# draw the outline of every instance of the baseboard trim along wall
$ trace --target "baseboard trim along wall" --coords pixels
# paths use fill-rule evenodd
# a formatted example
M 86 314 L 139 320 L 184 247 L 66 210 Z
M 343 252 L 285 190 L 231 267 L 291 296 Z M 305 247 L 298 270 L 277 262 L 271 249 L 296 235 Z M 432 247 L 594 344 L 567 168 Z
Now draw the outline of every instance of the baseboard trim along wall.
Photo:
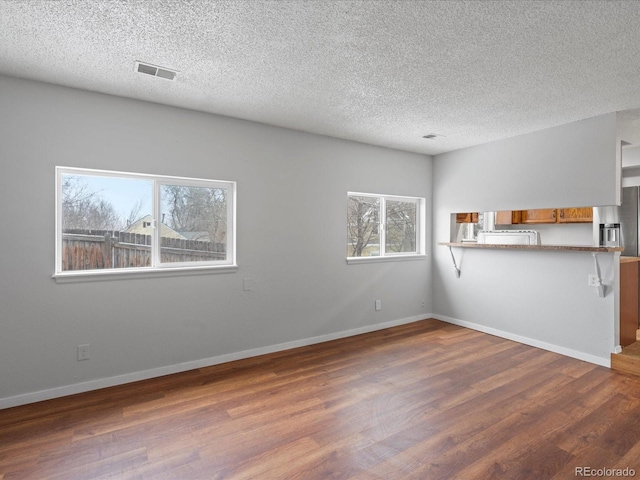
M 249 350 L 172 365 L 79 383 L 0 399 L 0 409 L 8 408 L 100 389 L 191 370 L 291 349 L 376 331 L 395 326 L 411 323 L 430 318 L 435 318 L 432 313 L 424 314 L 338 332 Z
M 496 329 L 471 322 L 449 317 L 443 315 L 433 314 L 433 318 L 449 323 L 486 333 L 517 342 L 570 357 L 606 367 L 611 368 L 611 362 L 610 357 L 606 358 L 601 357 L 570 349 L 508 332 Z

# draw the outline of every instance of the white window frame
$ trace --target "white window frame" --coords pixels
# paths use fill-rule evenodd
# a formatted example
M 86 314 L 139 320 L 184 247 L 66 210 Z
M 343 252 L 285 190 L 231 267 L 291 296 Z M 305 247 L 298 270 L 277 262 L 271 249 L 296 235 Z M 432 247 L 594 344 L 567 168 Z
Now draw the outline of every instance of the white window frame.
M 347 192 L 347 213 L 348 209 L 349 198 L 353 196 L 359 196 L 375 198 L 379 199 L 379 222 L 378 224 L 379 232 L 380 256 L 353 257 L 346 257 L 347 264 L 409 260 L 416 260 L 426 258 L 426 224 L 426 201 L 423 197 L 403 196 L 357 192 L 350 192 Z M 398 201 L 416 204 L 416 252 L 386 252 L 386 205 L 387 201 Z M 349 239 L 347 235 L 347 247 L 349 243 Z
M 235 181 L 226 181 L 136 173 L 57 166 L 55 178 L 56 183 L 55 232 L 55 271 L 53 278 L 58 282 L 68 282 L 106 279 L 173 275 L 235 272 L 238 267 L 236 261 L 236 199 L 237 185 Z M 226 260 L 183 262 L 161 262 L 160 249 L 160 235 L 156 234 L 159 228 L 155 227 L 152 236 L 152 246 L 151 265 L 146 267 L 62 271 L 62 179 L 64 174 L 71 175 L 84 175 L 134 179 L 152 181 L 152 213 L 154 226 L 158 224 L 161 211 L 161 186 L 166 185 L 175 185 L 214 188 L 222 188 L 227 190 L 227 207 Z

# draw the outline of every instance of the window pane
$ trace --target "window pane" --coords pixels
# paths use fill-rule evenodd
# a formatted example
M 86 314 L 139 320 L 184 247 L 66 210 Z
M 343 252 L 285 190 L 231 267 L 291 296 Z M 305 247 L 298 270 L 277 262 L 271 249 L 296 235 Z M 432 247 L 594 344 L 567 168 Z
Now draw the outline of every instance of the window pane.
M 152 181 L 147 180 L 102 176 L 63 174 L 61 187 L 62 201 L 61 221 L 62 227 L 62 271 L 107 269 L 151 266 L 151 229 L 138 228 L 145 218 L 151 218 Z
M 226 261 L 227 257 L 226 245 L 227 241 L 227 208 L 228 190 L 224 188 L 201 187 L 177 185 L 161 185 L 161 222 L 160 229 L 161 263 Z
M 387 253 L 416 253 L 416 241 L 417 215 L 416 203 L 412 202 L 408 202 L 387 200 L 386 205 L 386 226 L 385 249 Z
M 375 197 L 359 196 L 353 195 L 348 197 L 348 244 L 347 257 L 355 257 L 380 256 L 379 222 L 380 199 Z

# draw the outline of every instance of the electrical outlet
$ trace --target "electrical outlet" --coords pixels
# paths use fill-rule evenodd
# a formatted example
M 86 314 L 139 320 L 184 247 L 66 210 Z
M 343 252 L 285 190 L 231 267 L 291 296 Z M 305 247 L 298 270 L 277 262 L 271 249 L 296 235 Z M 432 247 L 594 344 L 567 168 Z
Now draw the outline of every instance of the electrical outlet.
M 85 344 L 83 345 L 78 345 L 77 348 L 77 359 L 78 361 L 87 360 L 90 358 L 89 349 L 89 344 Z
M 380 311 L 381 309 L 381 300 L 377 299 L 375 302 L 375 309 L 376 311 Z
M 421 302 L 422 309 L 423 308 L 425 308 L 425 302 L 424 298 Z
M 597 275 L 593 274 L 590 274 L 588 277 L 588 286 L 595 287 L 599 286 L 600 284 L 599 280 Z

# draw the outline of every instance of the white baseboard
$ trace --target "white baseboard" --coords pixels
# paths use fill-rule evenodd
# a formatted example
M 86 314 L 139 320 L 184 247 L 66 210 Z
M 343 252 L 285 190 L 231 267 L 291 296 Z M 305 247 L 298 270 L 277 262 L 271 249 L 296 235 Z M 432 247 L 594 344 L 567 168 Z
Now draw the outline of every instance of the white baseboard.
M 482 325 L 437 314 L 433 314 L 432 317 L 439 320 L 503 338 L 549 351 L 595 364 L 610 368 L 611 362 L 610 357 L 606 358 L 593 355 L 567 348 L 526 337 Z
M 8 408 L 70 395 L 162 376 L 220 364 L 228 362 L 296 348 L 371 332 L 435 317 L 430 314 L 419 315 L 334 333 L 248 350 L 177 364 L 165 366 L 153 369 L 98 379 L 14 396 L 0 399 L 0 409 Z

